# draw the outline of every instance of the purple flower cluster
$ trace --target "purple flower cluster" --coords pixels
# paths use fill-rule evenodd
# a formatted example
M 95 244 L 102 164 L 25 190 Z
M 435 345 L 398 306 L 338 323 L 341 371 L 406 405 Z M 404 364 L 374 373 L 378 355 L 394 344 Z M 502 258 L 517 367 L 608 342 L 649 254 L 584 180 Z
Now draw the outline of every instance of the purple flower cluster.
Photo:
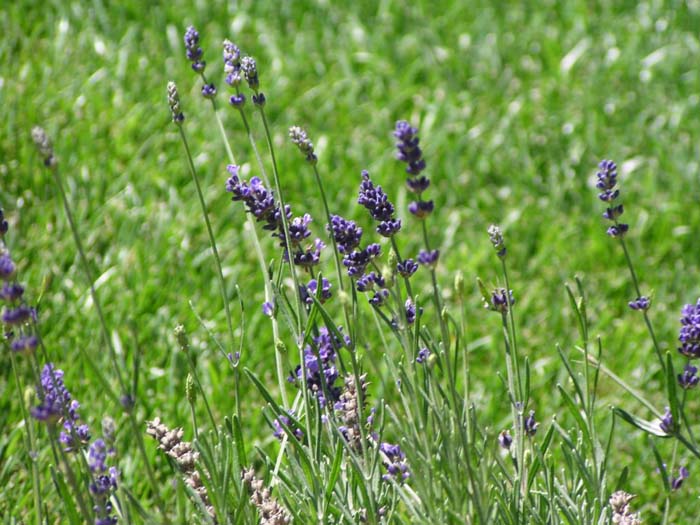
M 700 298 L 695 304 L 687 304 L 683 307 L 680 320 L 681 326 L 679 337 L 681 344 L 678 350 L 682 354 L 691 359 L 695 359 L 700 358 Z
M 531 410 L 528 415 L 525 419 L 523 424 L 524 426 L 524 431 L 526 435 L 531 437 L 535 435 L 537 431 L 539 424 L 535 418 L 535 411 Z
M 431 214 L 434 208 L 433 201 L 426 201 L 422 199 L 422 193 L 428 188 L 430 183 L 428 178 L 420 173 L 427 167 L 422 155 L 422 151 L 419 146 L 418 130 L 410 125 L 407 121 L 398 121 L 395 127 L 394 136 L 397 140 L 396 146 L 397 150 L 397 159 L 407 164 L 406 172 L 409 176 L 406 182 L 409 190 L 417 195 L 417 200 L 409 204 L 409 211 L 415 216 L 422 219 Z
M 237 46 L 227 39 L 223 43 L 223 56 L 225 79 L 226 83 L 233 87 L 238 87 L 242 81 L 241 60 L 241 55 L 240 50 Z
M 679 466 L 679 472 L 677 477 L 673 477 L 671 481 L 671 490 L 675 491 L 680 489 L 685 479 L 689 478 L 689 473 L 688 469 L 684 466 Z
M 353 278 L 359 278 L 364 274 L 368 265 L 381 254 L 381 247 L 378 243 L 373 243 L 362 249 L 356 249 L 349 253 L 345 254 L 343 261 L 343 265 L 347 268 L 348 275 Z
M 309 164 L 315 165 L 318 159 L 314 151 L 314 147 L 305 130 L 297 126 L 294 126 L 289 129 L 289 136 L 291 140 L 305 156 L 306 160 Z
M 429 268 L 435 268 L 438 262 L 440 253 L 439 254 L 439 250 L 422 250 L 419 252 L 418 259 L 418 263 Z
M 206 62 L 202 60 L 203 55 L 203 51 L 201 47 L 199 47 L 199 33 L 193 26 L 189 26 L 184 35 L 184 42 L 186 50 L 186 56 L 189 61 L 192 62 L 192 69 L 198 73 L 203 73 L 206 66 Z
M 614 205 L 614 201 L 619 197 L 619 189 L 616 189 L 617 181 L 617 165 L 611 160 L 602 160 L 599 164 L 599 170 L 596 175 L 597 179 L 596 188 L 600 190 L 599 198 L 609 206 L 603 214 L 604 218 L 615 223 L 607 229 L 607 234 L 614 238 L 622 238 L 630 227 L 626 224 L 618 222 L 618 218 L 623 214 L 624 209 L 622 204 Z
M 392 480 L 399 482 L 403 482 L 409 478 L 411 474 L 403 452 L 399 445 L 383 442 L 378 446 L 382 456 L 383 464 L 387 471 L 387 474 L 383 475 L 383 479 L 387 481 Z
M 306 383 L 308 388 L 319 401 L 320 406 L 324 407 L 330 402 L 331 406 L 338 401 L 341 393 L 341 388 L 335 384 L 340 374 L 335 366 L 337 351 L 343 343 L 330 333 L 326 328 L 322 327 L 317 336 L 313 338 L 312 343 L 304 347 L 304 361 L 306 369 Z M 301 365 L 298 365 L 287 380 L 302 385 L 303 374 Z M 344 343 L 348 344 L 347 337 Z
M 508 430 L 504 430 L 499 434 L 498 441 L 501 447 L 506 450 L 509 450 L 512 444 L 513 439 Z
M 675 424 L 669 407 L 666 407 L 664 414 L 660 420 L 659 425 L 660 429 L 667 434 L 672 434 L 675 429 Z
M 645 296 L 641 296 L 636 299 L 627 303 L 630 309 L 638 311 L 645 311 L 649 309 L 651 305 L 651 302 L 649 298 Z
M 319 285 L 317 279 L 311 279 L 307 285 L 301 284 L 300 289 L 301 296 L 304 303 L 310 307 L 313 303 L 313 297 L 317 297 L 320 303 L 323 304 L 332 297 L 331 287 L 332 288 L 331 283 L 325 278 L 321 278 L 321 284 L 320 295 L 318 287 Z
M 374 220 L 379 221 L 376 231 L 384 237 L 390 237 L 397 233 L 401 228 L 401 220 L 394 218 L 395 209 L 394 205 L 390 202 L 386 194 L 380 186 L 374 186 L 367 171 L 363 169 L 358 199 L 358 203 L 367 209 Z
M 350 253 L 359 246 L 363 232 L 362 228 L 357 226 L 355 222 L 344 218 L 338 215 L 331 215 L 331 221 L 327 228 L 335 241 L 338 252 L 345 255 Z
M 691 389 L 696 387 L 700 381 L 700 376 L 697 376 L 698 368 L 690 364 L 686 364 L 682 373 L 677 375 L 679 386 L 684 389 Z
M 88 426 L 80 421 L 78 410 L 81 404 L 74 400 L 63 382 L 64 373 L 61 369 L 56 369 L 51 362 L 44 366 L 40 376 L 41 383 L 39 388 L 41 403 L 30 411 L 32 415 L 37 420 L 54 423 L 63 418 L 63 428 L 58 439 L 66 446 L 66 451 L 74 451 L 90 441 L 90 431 Z
M 407 278 L 411 277 L 418 269 L 419 265 L 414 260 L 410 258 L 398 263 L 396 267 L 397 271 L 402 277 Z
M 285 429 L 291 432 L 298 440 L 302 440 L 304 436 L 304 432 L 292 418 L 284 415 L 279 415 L 273 422 L 274 431 L 273 436 L 281 441 L 287 435 Z M 288 411 L 289 416 L 294 416 L 294 411 Z
M 289 260 L 289 254 L 290 248 L 293 254 L 292 259 L 294 264 L 306 268 L 312 267 L 319 263 L 321 251 L 326 245 L 317 238 L 311 246 L 303 246 L 302 243 L 311 235 L 309 224 L 313 221 L 309 214 L 293 218 L 290 206 L 285 206 L 285 214 L 288 221 L 290 247 L 288 247 L 286 241 L 281 210 L 274 197 L 273 191 L 267 189 L 258 177 L 252 177 L 248 183 L 239 177 L 240 166 L 228 165 L 227 170 L 230 176 L 226 183 L 226 191 L 233 194 L 232 201 L 244 201 L 247 211 L 253 215 L 258 222 L 264 223 L 263 228 L 273 232 L 273 236 L 280 240 L 280 245 L 284 250 L 285 260 Z
M 427 362 L 427 361 L 431 354 L 430 350 L 426 347 L 422 347 L 418 352 L 415 359 L 416 363 L 423 364 L 421 363 Z
M 118 472 L 116 468 L 107 466 L 107 456 L 112 455 L 111 451 L 103 439 L 96 439 L 90 446 L 88 452 L 88 465 L 93 474 L 94 478 L 89 487 L 90 492 L 93 498 L 95 514 L 95 525 L 113 525 L 117 523 L 117 518 L 113 513 L 113 506 L 110 500 L 111 494 L 117 490 Z
M 8 228 L 8 224 L 4 217 L 2 210 L 0 210 L 0 302 L 5 304 L 0 318 L 5 327 L 5 337 L 9 342 L 10 349 L 14 352 L 21 353 L 32 353 L 38 345 L 38 337 L 33 333 L 33 328 L 28 322 L 36 318 L 34 309 L 26 305 L 23 301 L 24 287 L 16 281 L 16 266 L 9 253 L 5 248 L 2 239 Z
M 491 294 L 490 299 L 484 298 L 484 308 L 504 314 L 508 312 L 509 306 L 515 305 L 515 301 L 512 290 L 510 290 L 507 296 L 505 288 L 498 288 L 493 290 Z

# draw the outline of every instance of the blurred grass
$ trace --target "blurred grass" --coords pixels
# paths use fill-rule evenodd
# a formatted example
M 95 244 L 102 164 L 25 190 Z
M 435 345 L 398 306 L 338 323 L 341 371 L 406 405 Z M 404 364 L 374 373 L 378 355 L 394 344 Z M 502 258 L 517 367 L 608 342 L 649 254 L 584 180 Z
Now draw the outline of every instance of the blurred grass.
M 232 411 L 232 379 L 191 310 L 196 310 L 223 338 L 224 320 L 205 232 L 177 135 L 170 124 L 165 97 L 165 82 L 175 80 L 180 88 L 187 131 L 202 178 L 233 298 L 237 282 L 246 307 L 244 364 L 272 380 L 272 343 L 260 313 L 263 289 L 245 231 L 242 207 L 232 205 L 223 190 L 226 159 L 212 115 L 184 56 L 181 34 L 190 23 L 201 32 L 209 74 L 223 93 L 219 44 L 226 36 L 257 58 L 288 199 L 297 211 L 310 210 L 321 234 L 322 210 L 310 172 L 285 136 L 289 125 L 303 125 L 318 148 L 320 168 L 336 212 L 358 219 L 370 231 L 369 220 L 354 203 L 361 168 L 366 168 L 398 203 L 406 203 L 402 169 L 393 159 L 391 128 L 402 117 L 419 126 L 437 208 L 428 225 L 442 251 L 442 281 L 448 296 L 455 271 L 494 282 L 496 265 L 485 231 L 490 222 L 501 223 L 506 234 L 522 344 L 534 367 L 535 404 L 542 419 L 557 402 L 553 385 L 563 378 L 554 344 L 572 349 L 577 339 L 562 284 L 578 273 L 585 280 L 595 332 L 603 336 L 606 365 L 662 403 L 651 346 L 640 319 L 625 306 L 634 295 L 619 247 L 607 237 L 592 181 L 599 158 L 612 157 L 620 164 L 622 196 L 631 230 L 628 240 L 645 290 L 654 290 L 653 319 L 663 346 L 674 352 L 680 306 L 699 297 L 700 145 L 700 2 L 531 2 L 527 3 L 391 2 L 169 2 L 144 8 L 141 2 L 41 2 L 24 0 L 4 5 L 0 26 L 0 201 L 11 221 L 10 244 L 31 298 L 40 298 L 41 329 L 55 361 L 67 371 L 67 381 L 95 428 L 103 414 L 119 414 L 98 389 L 77 349 L 84 348 L 108 371 L 95 316 L 56 191 L 30 145 L 29 129 L 42 123 L 52 135 L 91 262 L 99 272 L 99 293 L 128 362 L 142 353 L 140 394 L 146 415 L 187 425 L 184 395 L 185 359 L 177 354 L 172 329 L 180 321 L 189 329 L 215 409 L 223 415 Z M 468 287 L 469 338 L 484 342 L 474 350 L 481 422 L 495 426 L 507 413 L 502 386 L 495 373 L 501 366 L 498 327 L 481 307 L 476 289 Z M 26 478 L 16 456 L 23 453 L 17 430 L 19 408 L 9 378 L 9 357 L 0 356 L 6 380 L 1 383 L 0 512 L 17 513 L 25 506 Z M 627 427 L 618 466 L 631 466 L 630 490 L 641 494 L 652 516 L 662 486 L 645 439 Z M 236 114 L 223 111 L 237 160 L 255 170 L 254 157 Z M 249 436 L 264 441 L 269 433 L 260 412 L 261 402 L 251 388 L 243 410 Z M 693 516 L 698 502 L 691 491 L 678 493 L 677 516 Z M 408 217 L 401 243 L 404 255 L 418 250 L 418 236 L 408 234 L 415 223 Z M 611 382 L 603 382 L 607 401 L 636 407 Z M 124 479 L 134 479 L 135 459 L 123 459 Z M 375 396 L 391 395 L 391 386 L 376 378 Z M 261 149 L 264 145 L 258 120 L 252 118 Z M 371 355 L 379 340 L 368 340 L 366 352 Z M 235 322 L 242 321 L 234 300 Z M 133 446 L 123 432 L 123 447 Z

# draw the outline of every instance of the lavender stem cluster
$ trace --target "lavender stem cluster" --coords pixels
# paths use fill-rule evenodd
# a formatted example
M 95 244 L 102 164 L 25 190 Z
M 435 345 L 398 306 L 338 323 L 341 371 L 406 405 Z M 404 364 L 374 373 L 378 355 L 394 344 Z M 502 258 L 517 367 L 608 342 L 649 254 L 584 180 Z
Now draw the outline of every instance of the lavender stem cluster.
M 0 318 L 4 327 L 4 339 L 9 345 L 11 351 L 20 354 L 30 354 L 37 348 L 39 340 L 35 332 L 31 321 L 36 319 L 36 311 L 24 302 L 24 288 L 17 280 L 16 266 L 4 241 L 4 237 L 10 227 L 0 208 L 0 301 L 4 306 Z
M 90 484 L 89 489 L 93 499 L 95 514 L 95 525 L 115 525 L 117 522 L 117 518 L 113 513 L 114 509 L 110 499 L 117 489 L 118 473 L 116 467 L 107 465 L 107 456 L 114 455 L 112 447 L 110 449 L 106 441 L 111 436 L 105 436 L 105 439 L 96 439 L 90 446 L 88 450 L 88 465 L 93 475 L 93 480 Z
M 80 405 L 78 401 L 74 399 L 64 383 L 64 374 L 63 370 L 55 368 L 52 363 L 48 363 L 43 367 L 40 377 L 39 394 L 40 404 L 31 409 L 31 415 L 37 420 L 52 424 L 62 421 L 63 430 L 59 433 L 59 441 L 64 445 L 67 452 L 79 450 L 89 442 L 91 437 L 88 425 L 82 422 L 78 412 Z
M 227 170 L 230 176 L 226 183 L 226 191 L 233 194 L 232 201 L 241 201 L 245 204 L 247 211 L 253 215 L 257 221 L 263 223 L 263 229 L 271 231 L 273 236 L 278 239 L 283 250 L 285 260 L 289 262 L 291 253 L 291 261 L 296 265 L 309 270 L 320 262 L 321 250 L 326 246 L 320 239 L 316 238 L 312 245 L 303 245 L 304 241 L 312 234 L 308 226 L 312 221 L 311 215 L 307 214 L 292 219 L 291 206 L 285 205 L 285 212 L 286 218 L 289 222 L 288 230 L 290 247 L 287 243 L 281 209 L 274 196 L 274 192 L 266 188 L 259 177 L 252 177 L 248 183 L 239 176 L 240 168 L 235 165 L 228 165 Z
M 613 205 L 619 196 L 620 192 L 617 188 L 617 165 L 611 160 L 602 160 L 599 164 L 599 170 L 596 174 L 597 178 L 596 188 L 602 191 L 597 197 L 608 206 L 602 216 L 613 223 L 607 230 L 608 235 L 614 238 L 622 238 L 627 232 L 629 228 L 628 224 L 620 223 L 617 219 L 623 214 L 624 209 L 622 204 Z

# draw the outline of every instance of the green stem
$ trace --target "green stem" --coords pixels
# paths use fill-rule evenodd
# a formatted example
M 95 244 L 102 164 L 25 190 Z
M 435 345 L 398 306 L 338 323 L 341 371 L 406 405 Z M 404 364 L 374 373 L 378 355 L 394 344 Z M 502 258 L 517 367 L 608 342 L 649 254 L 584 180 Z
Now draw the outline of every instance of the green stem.
M 129 393 L 121 373 L 115 350 L 111 340 L 99 298 L 96 292 L 92 275 L 70 206 L 58 169 L 55 165 L 51 170 L 62 199 L 64 209 L 79 255 L 85 274 L 89 283 L 91 297 L 99 319 L 102 335 L 109 352 L 108 352 L 123 395 Z M 159 492 L 158 486 L 149 464 L 145 449 L 141 448 L 142 456 L 157 505 L 162 515 L 166 517 L 166 509 Z M 142 432 L 129 409 L 129 420 L 132 425 L 132 430 L 138 437 Z
M 644 320 L 653 343 L 654 348 L 662 370 L 665 372 L 666 368 L 664 359 L 657 339 L 646 310 L 644 310 L 643 313 Z M 633 283 L 638 298 L 642 296 L 639 285 L 639 283 L 630 255 L 623 237 L 619 236 L 619 240 L 623 250 L 627 264 Z M 618 224 L 616 220 L 615 222 L 616 226 Z
M 13 351 L 9 350 L 17 389 L 18 399 L 19 397 L 22 415 L 27 433 L 25 437 L 26 441 L 25 444 L 31 465 L 32 477 L 32 486 L 36 513 L 35 514 L 37 525 L 42 525 L 42 507 L 39 475 L 37 462 L 36 449 L 30 420 L 25 406 L 23 393 L 15 356 Z
M 189 167 L 196 189 L 207 230 L 212 251 L 217 269 L 218 276 L 221 295 L 224 304 L 232 350 L 235 346 L 235 339 L 231 313 L 227 296 L 224 276 L 220 257 L 208 214 L 206 205 L 201 187 L 192 158 L 188 143 L 182 125 L 178 125 L 178 129 L 185 149 Z

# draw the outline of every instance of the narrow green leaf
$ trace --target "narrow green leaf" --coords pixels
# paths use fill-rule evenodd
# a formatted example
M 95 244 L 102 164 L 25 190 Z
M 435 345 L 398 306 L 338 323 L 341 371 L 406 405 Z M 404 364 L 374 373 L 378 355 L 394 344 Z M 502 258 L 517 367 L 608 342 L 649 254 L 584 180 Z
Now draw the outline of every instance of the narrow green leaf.
M 659 424 L 647 421 L 637 417 L 618 407 L 613 407 L 613 411 L 619 416 L 626 421 L 641 430 L 656 437 L 667 438 L 672 437 L 660 429 Z

